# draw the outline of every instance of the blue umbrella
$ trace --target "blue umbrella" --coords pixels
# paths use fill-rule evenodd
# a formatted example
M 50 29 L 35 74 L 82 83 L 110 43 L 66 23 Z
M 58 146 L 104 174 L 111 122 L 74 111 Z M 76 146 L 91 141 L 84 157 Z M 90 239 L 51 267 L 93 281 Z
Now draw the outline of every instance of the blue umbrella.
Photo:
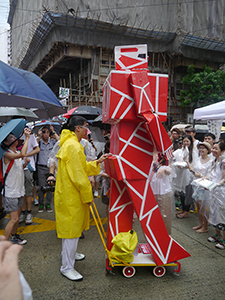
M 10 66 L 0 61 L 0 106 L 20 107 L 29 108 L 36 108 L 35 113 L 42 119 L 47 119 L 65 112 L 61 104 L 55 95 L 45 82 L 35 74 L 31 72 L 26 71 L 16 68 Z
M 15 119 L 11 120 L 2 127 L 0 129 L 0 160 L 7 149 L 4 148 L 4 145 L 2 148 L 2 143 L 9 134 L 12 133 L 18 138 L 19 138 L 22 132 L 26 125 L 27 121 L 23 119 Z

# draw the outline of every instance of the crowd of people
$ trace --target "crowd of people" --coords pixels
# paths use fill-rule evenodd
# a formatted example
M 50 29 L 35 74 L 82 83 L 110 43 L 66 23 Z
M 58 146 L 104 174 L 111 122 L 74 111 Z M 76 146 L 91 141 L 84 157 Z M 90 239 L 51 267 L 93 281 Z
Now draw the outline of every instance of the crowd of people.
M 215 235 L 207 238 L 208 242 L 216 242 L 215 247 L 219 249 L 225 249 L 225 235 L 224 231 L 225 227 L 225 176 L 225 143 L 222 141 L 216 141 L 216 136 L 212 133 L 206 133 L 203 141 L 195 140 L 196 130 L 192 127 L 185 127 L 182 133 L 178 128 L 174 128 L 170 134 L 173 147 L 173 160 L 170 165 L 174 172 L 171 182 L 175 198 L 179 200 L 177 210 L 175 214 L 178 219 L 183 219 L 189 217 L 189 211 L 197 211 L 199 223 L 191 228 L 198 233 L 207 233 L 209 224 L 215 227 Z M 221 230 L 223 234 L 221 236 Z
M 36 136 L 29 128 L 25 128 L 22 136 L 18 139 L 11 134 L 6 138 L 3 142 L 8 149 L 3 158 L 3 173 L 5 173 L 10 160 L 12 165 L 7 173 L 7 178 L 3 192 L 4 197 L 0 199 L 0 211 L 2 217 L 8 212 L 10 216 L 10 220 L 5 229 L 5 233 L 6 239 L 10 239 L 11 242 L 23 245 L 28 242 L 17 234 L 18 224 L 23 223 L 28 226 L 33 223 L 32 204 L 38 207 L 38 213 L 42 213 L 45 209 L 49 214 L 53 211 L 51 203 L 52 201 L 52 192 L 55 189 L 50 186 L 55 186 L 58 162 L 56 155 L 59 149 L 60 136 L 61 132 L 57 134 L 52 125 L 43 125 Z M 87 127 L 87 131 L 80 141 L 87 161 L 93 161 L 97 159 L 97 150 L 92 139 L 90 130 Z M 98 197 L 99 194 L 98 190 L 101 174 L 94 176 L 88 176 L 92 187 L 94 197 Z M 109 133 L 102 129 L 106 140 L 108 140 Z M 61 127 L 61 131 L 66 128 L 67 124 Z M 82 232 L 81 238 L 85 237 Z M 14 200 L 15 205 L 11 204 Z
M 56 219 L 57 236 L 62 239 L 62 265 L 60 269 L 61 274 L 67 278 L 74 281 L 82 280 L 83 276 L 74 269 L 75 260 L 81 260 L 85 258 L 85 255 L 77 252 L 78 239 L 82 237 L 83 231 L 89 229 L 89 205 L 93 201 L 94 196 L 98 196 L 99 175 L 108 180 L 108 176 L 104 171 L 104 160 L 108 158 L 109 154 L 109 136 L 107 133 L 105 146 L 97 158 L 97 150 L 90 135 L 91 133 L 86 119 L 79 116 L 69 118 L 68 122 L 64 124 L 60 133 L 60 138 L 52 126 L 42 126 L 36 138 L 29 128 L 25 128 L 22 136 L 19 140 L 13 134 L 9 134 L 2 143 L 7 149 L 3 157 L 3 173 L 8 172 L 3 192 L 4 208 L 11 217 L 5 228 L 4 236 L 5 240 L 10 240 L 12 244 L 24 245 L 28 242 L 23 239 L 17 234 L 18 224 L 24 222 L 28 225 L 32 223 L 31 202 L 34 197 L 34 205 L 39 205 L 38 213 L 42 213 L 45 208 L 48 213 L 52 212 L 51 200 L 52 202 L 51 186 L 55 186 L 55 194 L 54 198 Z M 39 186 L 38 195 L 38 200 L 34 195 L 36 185 Z M 106 191 L 105 187 L 110 185 L 102 184 L 103 196 Z M 20 280 L 26 284 L 22 274 L 20 274 Z M 44 204 L 44 195 L 46 192 L 46 204 Z M 9 165 L 12 171 L 7 170 Z
M 74 281 L 82 280 L 83 276 L 74 269 L 75 261 L 84 259 L 85 255 L 77 252 L 78 241 L 83 235 L 83 231 L 89 229 L 89 205 L 98 194 L 99 182 L 102 177 L 101 196 L 102 201 L 106 206 L 106 214 L 108 214 L 110 179 L 104 168 L 104 161 L 110 156 L 110 136 L 105 136 L 106 140 L 105 147 L 99 155 L 90 134 L 87 120 L 82 117 L 77 116 L 69 118 L 68 122 L 63 125 L 61 132 L 57 134 L 52 126 L 43 126 L 38 132 L 37 138 L 29 128 L 25 128 L 22 136 L 18 140 L 13 134 L 9 134 L 3 142 L 7 149 L 3 158 L 3 171 L 6 171 L 12 161 L 11 170 L 8 174 L 3 192 L 5 209 L 10 214 L 10 219 L 5 228 L 5 239 L 17 244 L 23 245 L 27 242 L 17 234 L 18 224 L 23 222 L 27 225 L 32 224 L 33 218 L 31 210 L 33 198 L 33 205 L 39 205 L 38 213 L 45 211 L 52 213 L 52 190 L 55 189 L 54 202 L 55 207 L 57 236 L 62 239 L 62 264 L 60 270 L 61 274 L 67 278 Z M 183 132 L 176 128 L 169 132 L 173 147 L 173 159 L 168 162 L 165 157 L 154 150 L 150 183 L 164 221 L 168 234 L 171 234 L 172 213 L 175 208 L 173 196 L 181 202 L 175 214 L 179 220 L 189 217 L 190 209 L 194 206 L 198 214 L 198 224 L 194 224 L 192 229 L 199 233 L 208 233 L 208 225 L 214 225 L 216 235 L 208 237 L 208 242 L 215 242 L 218 249 L 225 249 L 225 143 L 221 141 L 215 141 L 215 134 L 209 133 L 205 134 L 203 142 L 195 139 L 196 131 L 194 127 L 186 127 Z M 212 190 L 206 186 L 199 184 L 199 182 L 206 182 L 213 183 L 215 189 Z M 38 200 L 36 196 L 38 186 Z M 7 248 L 10 244 L 5 244 Z

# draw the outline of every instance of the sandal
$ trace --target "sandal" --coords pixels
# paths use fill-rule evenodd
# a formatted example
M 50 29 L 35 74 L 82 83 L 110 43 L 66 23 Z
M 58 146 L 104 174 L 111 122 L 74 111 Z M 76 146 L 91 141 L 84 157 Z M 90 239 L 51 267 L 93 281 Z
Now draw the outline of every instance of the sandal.
M 176 214 L 176 217 L 180 219 L 183 219 L 184 217 L 184 216 L 180 214 Z
M 177 214 L 176 217 L 180 219 L 187 218 L 190 216 L 182 214 Z
M 179 211 L 181 212 L 175 212 L 175 215 L 179 215 L 184 213 L 184 211 Z

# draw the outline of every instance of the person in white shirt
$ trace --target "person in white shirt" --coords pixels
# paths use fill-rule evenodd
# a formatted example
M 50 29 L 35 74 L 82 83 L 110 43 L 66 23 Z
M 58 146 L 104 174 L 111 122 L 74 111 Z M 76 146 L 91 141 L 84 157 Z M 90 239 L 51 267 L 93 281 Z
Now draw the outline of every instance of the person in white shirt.
M 35 137 L 34 134 L 31 134 L 28 143 L 27 151 L 24 157 L 28 157 L 30 161 L 29 162 L 26 168 L 24 168 L 25 189 L 25 193 L 23 206 L 22 207 L 22 211 L 19 218 L 19 223 L 22 223 L 24 220 L 26 225 L 32 224 L 33 218 L 32 214 L 31 213 L 31 208 L 34 184 L 33 183 L 33 173 L 36 169 L 35 168 L 35 160 L 34 158 L 35 154 L 39 153 L 40 149 Z M 20 139 L 20 140 L 24 141 L 25 139 L 25 135 L 23 134 Z
M 194 199 L 197 206 L 199 223 L 198 225 L 193 227 L 192 229 L 194 230 L 198 233 L 203 233 L 208 232 L 208 221 L 206 217 L 208 203 L 209 197 L 209 192 L 205 189 L 196 185 L 194 181 L 192 183 L 194 189 L 193 198 Z M 192 172 L 196 178 L 200 178 L 205 177 L 207 176 L 211 169 L 211 162 L 212 162 L 209 156 L 211 152 L 211 145 L 207 142 L 200 143 L 198 145 L 198 146 L 200 157 L 197 159 L 196 164 L 193 169 L 188 162 L 189 170 Z
M 204 136 L 204 142 L 208 142 L 211 146 L 212 149 L 213 146 L 216 138 L 215 135 L 212 133 L 206 133 Z M 209 155 L 210 159 L 213 160 L 214 158 L 213 153 L 212 155 L 212 151 Z
M 10 161 L 14 160 L 11 168 L 8 174 L 6 179 L 3 194 L 4 198 L 5 210 L 10 214 L 10 219 L 5 228 L 4 234 L 7 241 L 10 237 L 11 242 L 23 245 L 28 241 L 21 239 L 17 232 L 19 217 L 20 210 L 23 204 L 23 198 L 25 193 L 24 180 L 24 174 L 23 169 L 29 161 L 26 157 L 23 162 L 27 149 L 28 143 L 31 131 L 25 127 L 24 132 L 26 138 L 21 152 L 17 152 L 16 148 L 18 144 L 18 140 L 13 134 L 9 134 L 3 142 L 7 146 L 8 150 L 5 152 L 3 160 L 3 173 L 4 175 L 10 162 Z
M 182 182 L 182 188 L 180 196 L 182 211 L 178 213 L 177 211 L 176 216 L 176 217 L 180 219 L 187 218 L 189 214 L 190 207 L 192 203 L 192 187 L 190 184 L 193 180 L 194 175 L 187 170 L 187 167 L 185 167 L 184 170 L 186 169 L 186 172 L 182 172 L 184 176 Z M 183 138 L 183 142 L 184 150 L 182 154 L 183 154 L 183 161 L 188 161 L 192 168 L 195 166 L 198 155 L 196 151 L 194 150 L 193 141 L 191 135 L 185 135 Z M 182 177 L 178 176 L 179 172 L 173 183 L 175 190 L 176 190 L 180 191 L 175 187 L 180 184 L 179 183 Z M 181 150 L 176 150 L 179 151 L 183 151 Z
M 165 225 L 167 230 L 168 234 L 171 234 L 172 210 L 172 197 L 173 195 L 170 177 L 171 177 L 172 170 L 165 158 L 164 156 L 159 157 L 157 152 L 155 151 L 154 150 L 153 158 L 153 162 L 152 177 L 150 174 L 150 182 L 152 190 L 158 205 Z
M 196 129 L 192 127 L 186 127 L 184 130 L 186 135 L 190 135 L 192 137 L 193 143 L 193 149 L 197 154 L 199 157 L 199 152 L 197 146 L 200 141 L 196 139 L 195 138 L 196 133 Z

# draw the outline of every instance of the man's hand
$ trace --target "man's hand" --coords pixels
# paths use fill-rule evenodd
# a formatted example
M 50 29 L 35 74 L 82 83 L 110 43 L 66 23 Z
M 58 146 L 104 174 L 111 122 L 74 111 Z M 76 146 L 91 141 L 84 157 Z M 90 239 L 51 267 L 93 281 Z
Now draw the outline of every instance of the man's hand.
M 95 181 L 94 176 L 90 176 L 89 179 L 90 182 L 92 187 L 93 188 L 95 184 Z
M 52 175 L 48 177 L 47 180 L 47 184 L 51 186 L 55 185 L 56 180 L 54 176 L 52 176 Z
M 13 244 L 5 240 L 4 236 L 0 236 L 0 300 L 22 300 L 23 298 L 22 292 L 22 288 L 19 277 L 18 256 L 21 252 L 23 248 L 19 245 Z
M 97 160 L 97 164 L 99 164 L 103 162 L 104 160 L 109 159 L 107 158 L 113 154 L 109 153 L 106 153 L 108 154 L 104 154 Z
M 24 161 L 23 168 L 25 168 L 30 161 L 30 160 L 27 156 L 26 158 L 26 154 L 24 157 Z
M 29 138 L 31 134 L 31 130 L 30 129 L 25 127 L 24 129 L 24 133 L 26 138 Z

